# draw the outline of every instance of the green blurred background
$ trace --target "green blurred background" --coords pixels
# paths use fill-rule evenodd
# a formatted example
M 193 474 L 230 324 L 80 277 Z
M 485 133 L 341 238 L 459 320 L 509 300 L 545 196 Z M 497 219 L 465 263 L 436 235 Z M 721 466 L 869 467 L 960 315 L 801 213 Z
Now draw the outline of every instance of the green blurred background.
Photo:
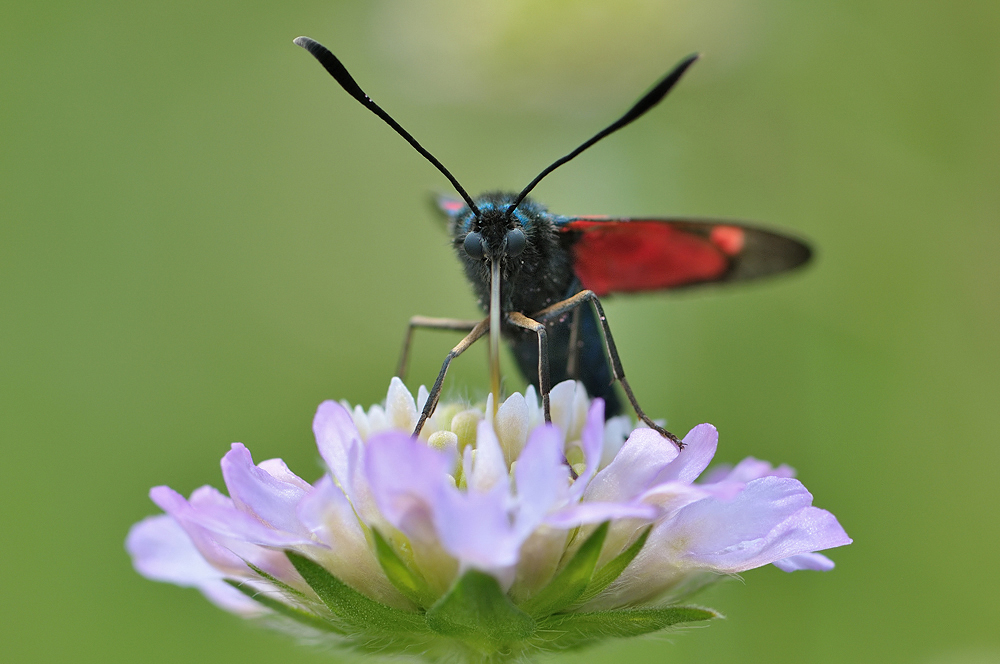
M 618 114 L 679 58 L 696 49 L 705 54 L 663 106 L 547 179 L 534 194 L 560 214 L 719 216 L 763 221 L 813 239 L 819 258 L 806 273 L 730 290 L 611 299 L 606 306 L 625 366 L 644 407 L 679 431 L 709 420 L 721 429 L 720 460 L 752 455 L 795 466 L 820 505 L 836 513 L 856 543 L 830 553 L 839 567 L 827 574 L 755 570 L 698 598 L 730 619 L 668 639 L 616 643 L 587 652 L 576 661 L 1000 662 L 1000 585 L 998 284 L 1000 119 L 1000 2 L 651 0 L 350 2 L 182 2 L 9 3 L 0 8 L 0 402 L 3 587 L 0 650 L 6 662 L 322 662 L 332 657 L 218 611 L 193 591 L 150 582 L 133 573 L 122 543 L 130 524 L 156 511 L 145 493 L 164 482 L 185 493 L 204 483 L 222 484 L 217 462 L 232 440 L 246 442 L 258 460 L 279 455 L 308 480 L 320 473 L 309 424 L 316 404 L 329 397 L 367 404 L 383 399 L 409 315 L 473 316 L 475 304 L 428 203 L 428 192 L 449 191 L 443 178 L 386 127 L 344 94 L 292 38 L 305 33 L 331 46 L 368 91 L 441 159 L 470 190 L 515 189 Z M 409 384 L 431 381 L 454 335 L 429 332 L 417 338 Z M 448 391 L 479 397 L 487 388 L 483 349 L 457 362 Z

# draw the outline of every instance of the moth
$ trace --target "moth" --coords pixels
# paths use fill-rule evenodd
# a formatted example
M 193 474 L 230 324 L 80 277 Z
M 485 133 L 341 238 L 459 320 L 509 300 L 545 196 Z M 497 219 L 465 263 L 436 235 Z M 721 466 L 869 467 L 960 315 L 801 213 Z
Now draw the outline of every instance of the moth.
M 581 380 L 590 395 L 605 399 L 608 418 L 622 409 L 613 385 L 618 382 L 639 419 L 682 449 L 681 439 L 649 419 L 640 406 L 627 380 L 599 297 L 609 294 L 684 288 L 701 284 L 743 281 L 790 270 L 805 264 L 812 254 L 808 245 L 787 235 L 739 222 L 657 218 L 574 217 L 555 215 L 527 196 L 543 178 L 602 139 L 634 121 L 658 104 L 699 57 L 692 54 L 676 65 L 622 116 L 542 171 L 519 192 L 493 192 L 472 198 L 454 176 L 362 90 L 340 61 L 328 49 L 306 36 L 293 40 L 315 57 L 348 94 L 384 121 L 444 175 L 461 199 L 440 198 L 438 204 L 448 220 L 452 243 L 486 318 L 472 321 L 414 316 L 410 321 L 397 374 L 403 375 L 414 330 L 420 328 L 448 329 L 467 332 L 465 337 L 447 355 L 421 412 L 413 435 L 417 435 L 436 407 L 450 363 L 484 335 L 490 334 L 491 387 L 496 404 L 500 393 L 499 350 L 501 335 L 510 345 L 521 371 L 540 393 L 546 422 L 550 421 L 549 392 L 552 384 L 570 378 Z

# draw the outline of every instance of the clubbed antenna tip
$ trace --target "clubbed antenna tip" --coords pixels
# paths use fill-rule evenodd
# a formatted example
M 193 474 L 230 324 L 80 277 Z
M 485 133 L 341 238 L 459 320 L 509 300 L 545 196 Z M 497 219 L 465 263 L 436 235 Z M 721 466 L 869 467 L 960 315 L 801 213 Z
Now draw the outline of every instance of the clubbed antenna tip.
M 510 215 L 533 188 L 552 171 L 571 160 L 603 138 L 626 126 L 643 115 L 658 104 L 679 80 L 688 68 L 699 58 L 700 54 L 695 53 L 687 57 L 680 62 L 622 116 L 571 152 L 553 163 L 543 171 L 522 190 L 506 210 L 506 214 Z
M 307 50 L 351 96 L 381 119 L 409 143 L 416 150 L 438 169 L 451 183 L 477 217 L 480 213 L 472 198 L 449 171 L 431 154 L 364 92 L 336 56 L 320 43 L 308 37 L 301 36 L 292 41 L 297 45 Z

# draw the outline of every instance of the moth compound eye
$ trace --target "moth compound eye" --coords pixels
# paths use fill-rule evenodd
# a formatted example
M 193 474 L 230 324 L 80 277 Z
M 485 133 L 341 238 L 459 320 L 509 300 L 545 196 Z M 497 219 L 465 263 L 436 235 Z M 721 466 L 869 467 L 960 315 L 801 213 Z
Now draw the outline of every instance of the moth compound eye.
M 477 232 L 471 232 L 466 235 L 464 242 L 464 250 L 471 258 L 479 259 L 483 257 L 485 252 L 485 246 L 481 234 Z
M 506 252 L 509 257 L 514 257 L 522 253 L 526 245 L 526 238 L 524 233 L 520 228 L 515 228 L 508 231 L 506 235 Z

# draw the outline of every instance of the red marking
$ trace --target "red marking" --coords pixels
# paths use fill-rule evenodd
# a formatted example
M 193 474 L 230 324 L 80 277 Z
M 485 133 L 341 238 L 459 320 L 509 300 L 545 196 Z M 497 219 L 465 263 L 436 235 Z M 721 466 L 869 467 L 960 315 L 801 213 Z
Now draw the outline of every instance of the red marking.
M 712 228 L 710 235 L 710 241 L 728 256 L 734 256 L 739 254 L 743 250 L 745 242 L 745 231 L 739 227 L 723 225 L 719 225 Z
M 453 216 L 459 214 L 465 206 L 464 202 L 452 199 L 439 199 L 439 207 L 447 214 Z
M 585 287 L 601 295 L 611 292 L 631 292 L 664 289 L 718 279 L 724 275 L 730 263 L 718 246 L 705 237 L 659 221 L 601 221 L 575 220 L 562 227 L 567 230 L 579 232 L 580 236 L 573 246 L 574 270 Z

